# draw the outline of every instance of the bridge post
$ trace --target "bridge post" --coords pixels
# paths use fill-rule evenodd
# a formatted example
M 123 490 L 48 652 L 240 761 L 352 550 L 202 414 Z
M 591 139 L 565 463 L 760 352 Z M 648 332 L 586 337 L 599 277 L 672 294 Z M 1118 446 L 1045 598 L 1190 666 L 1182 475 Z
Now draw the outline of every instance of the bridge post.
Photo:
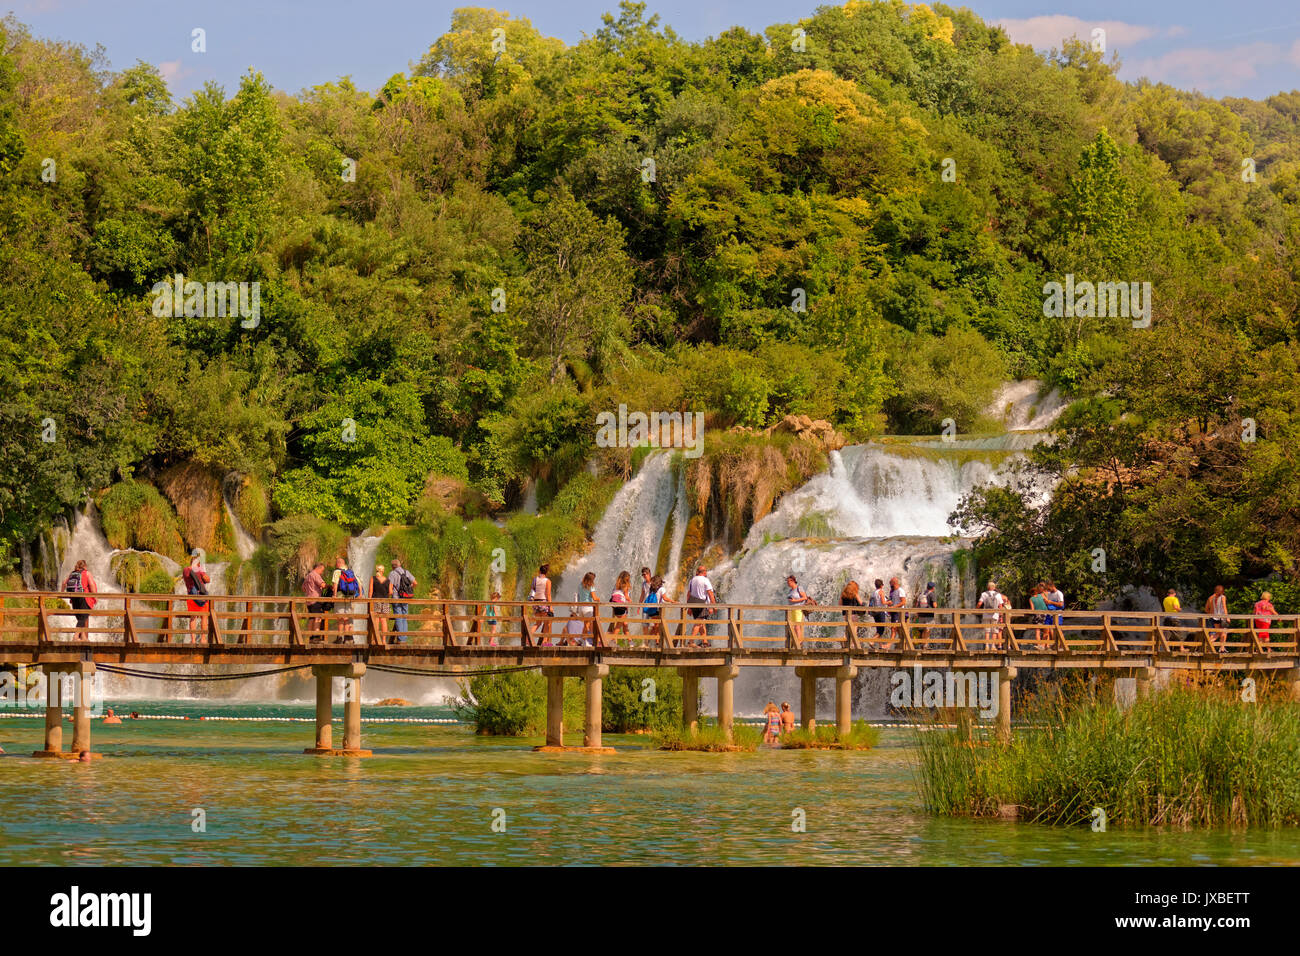
M 800 721 L 803 729 L 810 732 L 815 729 L 816 709 L 816 672 L 809 668 L 797 668 L 796 672 L 800 679 Z
M 1135 681 L 1135 696 L 1136 700 L 1141 700 L 1150 696 L 1152 689 L 1153 681 L 1155 674 L 1155 668 L 1147 667 L 1136 669 L 1134 673 Z
M 1300 702 L 1300 667 L 1290 669 L 1287 673 L 1287 678 L 1290 688 L 1290 699 L 1296 702 Z
M 77 678 L 74 683 L 73 720 L 73 740 L 71 749 L 74 754 L 89 753 L 91 746 L 91 733 L 90 710 L 88 698 L 92 689 L 90 682 L 96 669 L 94 662 L 81 662 L 74 668 Z
M 365 670 L 365 664 L 351 665 L 352 673 L 344 672 L 345 685 L 344 706 L 344 728 L 343 751 L 348 752 L 361 752 L 361 676 Z
M 1016 677 L 1018 672 L 1015 667 L 1003 667 L 998 670 L 998 711 L 996 719 L 996 733 L 999 740 L 1006 742 L 1011 739 L 1011 718 L 1012 714 L 1011 699 L 1011 682 Z
M 563 747 L 563 673 L 548 669 L 543 671 L 547 684 L 547 701 L 546 746 L 551 747 Z
M 44 749 L 34 752 L 32 756 L 49 758 L 58 757 L 77 758 L 80 754 L 90 752 L 90 720 L 87 681 L 96 671 L 95 664 L 89 660 L 41 665 L 46 685 L 46 701 Z M 73 696 L 73 739 L 70 751 L 63 751 L 63 709 L 65 690 Z
M 312 670 L 317 682 L 316 705 L 316 728 L 315 747 L 304 750 L 306 754 L 337 756 L 369 756 L 371 752 L 361 748 L 361 692 L 360 679 L 365 673 L 366 665 L 358 663 L 338 665 L 313 665 Z M 333 747 L 332 726 L 332 682 L 335 677 L 342 677 L 345 681 L 343 746 L 340 750 Z
M 312 667 L 316 682 L 316 721 L 315 752 L 332 752 L 332 675 L 329 668 L 324 666 Z
M 586 701 L 584 740 L 584 747 L 597 748 L 602 747 L 602 709 L 603 677 L 608 675 L 609 667 L 605 664 L 596 664 L 585 667 Z
M 698 728 L 699 682 L 698 670 L 691 668 L 680 668 L 678 672 L 682 679 L 683 710 L 682 725 L 684 731 L 689 734 L 695 732 Z
M 850 665 L 840 666 L 835 672 L 836 688 L 836 723 L 837 733 L 842 737 L 847 736 L 851 730 L 851 702 L 852 680 L 857 674 L 857 667 Z
M 734 665 L 726 665 L 716 669 L 718 708 L 718 724 L 728 741 L 731 741 L 734 719 L 734 682 L 739 673 L 739 667 Z

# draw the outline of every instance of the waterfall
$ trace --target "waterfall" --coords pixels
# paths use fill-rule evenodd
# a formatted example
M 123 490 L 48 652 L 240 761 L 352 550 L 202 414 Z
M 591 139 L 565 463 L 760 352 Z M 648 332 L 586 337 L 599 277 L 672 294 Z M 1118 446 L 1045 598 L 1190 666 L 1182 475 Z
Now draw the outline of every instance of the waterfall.
M 676 574 L 679 560 L 680 542 L 664 568 L 659 568 L 661 543 L 671 516 L 675 516 L 670 542 L 684 540 L 686 505 L 684 476 L 674 464 L 674 452 L 658 451 L 647 456 L 639 472 L 618 491 L 595 529 L 591 546 L 585 554 L 571 561 L 561 574 L 554 591 L 555 601 L 572 601 L 584 574 L 590 570 L 597 575 L 596 592 L 607 601 L 620 571 L 627 570 L 632 576 L 635 600 L 639 594 L 640 568 L 645 565 L 657 573 Z
M 350 538 L 347 545 L 347 559 L 349 565 L 358 579 L 364 596 L 369 593 L 370 582 L 374 572 L 377 550 L 383 539 L 383 535 L 371 535 Z
M 257 548 L 257 542 L 244 528 L 231 506 L 228 498 L 222 498 L 226 514 L 234 531 L 236 551 L 241 560 L 247 560 L 252 557 Z

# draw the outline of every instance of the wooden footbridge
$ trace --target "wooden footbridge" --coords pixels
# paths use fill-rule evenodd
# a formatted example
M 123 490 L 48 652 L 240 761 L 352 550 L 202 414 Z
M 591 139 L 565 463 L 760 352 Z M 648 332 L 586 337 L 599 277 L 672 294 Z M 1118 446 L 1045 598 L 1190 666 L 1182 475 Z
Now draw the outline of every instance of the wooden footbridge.
M 861 667 L 986 670 L 999 672 L 998 731 L 1010 734 L 1010 682 L 1021 668 L 1106 670 L 1136 677 L 1139 696 L 1149 692 L 1156 669 L 1253 672 L 1280 671 L 1300 700 L 1300 617 L 1235 615 L 1218 622 L 1201 615 L 1124 611 L 1039 611 L 950 608 L 871 613 L 862 608 L 817 606 L 800 614 L 776 605 L 629 605 L 621 617 L 609 604 L 550 603 L 554 616 L 546 616 L 532 603 L 412 599 L 396 606 L 378 601 L 266 596 L 208 596 L 204 611 L 190 614 L 183 595 L 98 593 L 95 609 L 72 612 L 69 593 L 0 591 L 0 670 L 36 666 L 49 675 L 88 677 L 101 665 L 310 666 L 317 682 L 315 754 L 361 754 L 360 684 L 368 666 L 411 674 L 465 674 L 507 667 L 537 667 L 548 679 L 547 747 L 561 748 L 563 679 L 578 676 L 586 681 L 585 748 L 601 748 L 602 679 L 612 666 L 675 667 L 683 677 L 684 725 L 698 722 L 699 678 L 717 680 L 718 722 L 728 733 L 732 724 L 734 681 L 743 666 L 794 667 L 801 678 L 801 720 L 808 727 L 815 718 L 817 678 L 835 680 L 837 727 L 849 729 L 851 681 Z M 90 704 L 83 695 L 73 701 L 73 741 L 69 752 L 62 748 L 62 680 L 49 680 L 44 756 L 76 756 L 90 751 Z M 333 746 L 333 679 L 345 679 L 342 747 Z

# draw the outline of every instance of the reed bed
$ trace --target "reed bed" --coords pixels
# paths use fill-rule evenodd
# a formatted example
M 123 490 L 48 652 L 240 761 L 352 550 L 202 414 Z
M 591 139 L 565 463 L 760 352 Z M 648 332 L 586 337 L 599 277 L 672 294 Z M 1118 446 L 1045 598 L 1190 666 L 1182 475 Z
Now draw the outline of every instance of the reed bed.
M 1240 692 L 1224 688 L 1171 687 L 1122 709 L 1103 694 L 1080 692 L 1029 702 L 1018 716 L 1023 724 L 1008 743 L 986 738 L 960 727 L 955 731 L 916 728 L 917 781 L 926 810 L 937 814 L 985 817 L 1008 817 L 1057 825 L 1082 825 L 1094 819 L 1094 807 L 1104 810 L 1108 826 L 1166 826 L 1184 828 L 1230 826 L 1278 827 L 1300 825 L 1300 706 L 1266 689 L 1255 703 L 1244 701 Z

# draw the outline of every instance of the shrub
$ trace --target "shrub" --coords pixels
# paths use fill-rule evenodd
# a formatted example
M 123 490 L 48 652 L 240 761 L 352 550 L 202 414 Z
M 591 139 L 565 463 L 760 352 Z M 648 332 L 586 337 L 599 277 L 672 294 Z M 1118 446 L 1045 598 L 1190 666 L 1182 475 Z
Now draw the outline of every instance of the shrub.
M 522 670 L 495 674 L 476 675 L 460 683 L 463 696 L 453 700 L 451 706 L 457 717 L 474 725 L 478 734 L 501 736 L 536 736 L 546 733 L 546 679 L 538 670 Z M 563 721 L 567 728 L 581 728 L 586 694 L 579 681 L 565 680 Z
M 602 729 L 614 733 L 660 730 L 679 724 L 682 716 L 682 679 L 673 668 L 638 667 L 634 668 L 612 668 L 603 685 Z M 647 680 L 653 680 L 654 701 L 644 700 Z
M 150 484 L 134 480 L 127 480 L 111 486 L 100 498 L 98 503 L 105 537 L 114 549 L 133 549 L 153 551 L 180 562 L 185 561 L 185 549 L 176 514 L 164 496 Z

